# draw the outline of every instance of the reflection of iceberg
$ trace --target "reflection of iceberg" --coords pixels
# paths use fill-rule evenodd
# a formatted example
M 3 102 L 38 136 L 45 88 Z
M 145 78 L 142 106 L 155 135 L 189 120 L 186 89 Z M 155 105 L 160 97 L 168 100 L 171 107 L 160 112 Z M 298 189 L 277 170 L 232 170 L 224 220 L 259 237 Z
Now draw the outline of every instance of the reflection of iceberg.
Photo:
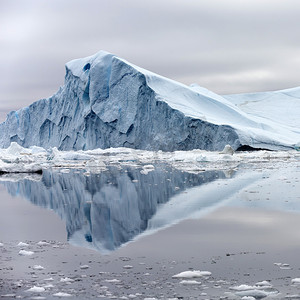
M 139 169 L 126 168 L 122 169 L 112 167 L 102 173 L 85 176 L 80 172 L 61 173 L 56 171 L 45 170 L 40 181 L 32 181 L 28 179 L 24 179 L 17 182 L 3 182 L 10 194 L 24 196 L 37 205 L 54 210 L 66 223 L 68 238 L 71 242 L 79 245 L 98 249 L 104 252 L 110 251 L 133 239 L 149 228 L 149 221 L 173 196 L 178 195 L 184 190 L 226 177 L 222 171 L 211 171 L 198 174 L 192 174 L 162 166 L 157 165 L 155 169 L 146 174 Z M 202 206 L 200 198 L 195 209 L 201 210 Z M 189 203 L 190 199 L 183 196 L 182 201 Z

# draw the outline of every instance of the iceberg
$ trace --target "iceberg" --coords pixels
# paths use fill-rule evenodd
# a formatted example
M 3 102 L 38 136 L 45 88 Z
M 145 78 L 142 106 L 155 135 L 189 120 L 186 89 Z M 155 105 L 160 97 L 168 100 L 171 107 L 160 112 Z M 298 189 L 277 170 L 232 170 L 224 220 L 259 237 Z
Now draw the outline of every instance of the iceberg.
M 287 94 L 270 92 L 270 95 L 276 95 L 276 104 L 267 113 L 260 109 L 260 102 L 265 108 L 265 101 L 256 101 L 257 94 L 248 95 L 255 107 L 249 106 L 247 111 L 237 104 L 238 99 L 245 99 L 245 96 L 221 96 L 195 84 L 188 86 L 158 75 L 134 65 L 108 52 L 101 51 L 91 56 L 66 63 L 65 83 L 52 97 L 35 102 L 29 106 L 9 113 L 5 121 L 0 126 L 0 148 L 7 148 L 13 141 L 24 147 L 36 146 L 46 148 L 56 147 L 60 150 L 87 150 L 99 148 L 122 147 L 149 150 L 161 150 L 166 151 L 199 149 L 220 151 L 228 144 L 235 150 L 243 146 L 275 150 L 292 149 L 300 140 L 300 129 L 291 120 L 286 122 L 288 111 L 285 116 L 279 115 L 282 106 L 289 107 L 294 116 L 293 120 L 299 120 L 299 110 L 293 109 L 294 105 L 287 105 L 291 100 L 298 108 L 300 92 Z

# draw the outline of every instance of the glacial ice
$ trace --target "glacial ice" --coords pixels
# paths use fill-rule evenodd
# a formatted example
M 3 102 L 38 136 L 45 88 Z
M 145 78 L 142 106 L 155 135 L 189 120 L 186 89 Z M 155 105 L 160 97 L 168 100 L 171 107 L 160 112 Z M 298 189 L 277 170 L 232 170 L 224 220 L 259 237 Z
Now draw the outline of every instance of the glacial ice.
M 195 84 L 189 87 L 145 70 L 107 52 L 101 51 L 93 56 L 74 60 L 66 64 L 65 84 L 50 98 L 37 101 L 29 106 L 8 114 L 6 121 L 0 124 L 0 148 L 7 148 L 13 141 L 24 147 L 38 146 L 46 149 L 56 147 L 60 150 L 84 150 L 100 148 L 123 147 L 151 150 L 162 150 L 166 151 L 200 149 L 221 151 L 227 143 L 234 149 L 247 145 L 255 148 L 276 149 L 284 149 L 293 148 L 300 140 L 300 130 L 298 125 L 299 104 L 300 92 L 296 90 L 268 93 L 275 102 L 274 106 L 270 101 L 266 107 L 266 100 L 257 102 L 258 93 L 245 96 L 220 96 Z M 250 99 L 246 109 L 237 103 L 244 102 L 245 98 Z M 283 106 L 285 114 L 280 113 Z M 268 111 L 263 110 L 267 107 Z

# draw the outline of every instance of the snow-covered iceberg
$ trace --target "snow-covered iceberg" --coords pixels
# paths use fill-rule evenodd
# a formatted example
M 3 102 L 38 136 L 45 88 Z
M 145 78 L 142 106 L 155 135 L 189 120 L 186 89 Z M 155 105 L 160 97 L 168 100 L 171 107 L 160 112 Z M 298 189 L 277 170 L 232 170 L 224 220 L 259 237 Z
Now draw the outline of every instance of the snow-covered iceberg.
M 10 113 L 4 123 L 0 124 L 0 148 L 9 147 L 11 142 L 16 142 L 24 147 L 39 146 L 46 148 L 55 147 L 61 150 L 82 150 L 115 147 L 127 147 L 139 149 L 172 151 L 177 150 L 204 149 L 209 150 L 222 150 L 227 143 L 236 149 L 244 145 L 256 148 L 277 149 L 293 148 L 300 140 L 300 129 L 284 119 L 269 119 L 267 113 L 260 113 L 259 109 L 252 111 L 245 111 L 230 101 L 232 97 L 223 97 L 196 85 L 187 86 L 160 76 L 138 67 L 110 53 L 102 51 L 87 58 L 73 60 L 66 64 L 65 84 L 50 98 L 40 100 L 25 108 Z M 276 103 L 272 109 L 279 111 L 282 104 L 288 107 L 289 99 L 279 98 L 281 106 Z M 296 92 L 290 98 L 299 105 L 299 96 Z M 249 98 L 256 99 L 255 93 Z M 257 102 L 257 108 L 261 103 Z

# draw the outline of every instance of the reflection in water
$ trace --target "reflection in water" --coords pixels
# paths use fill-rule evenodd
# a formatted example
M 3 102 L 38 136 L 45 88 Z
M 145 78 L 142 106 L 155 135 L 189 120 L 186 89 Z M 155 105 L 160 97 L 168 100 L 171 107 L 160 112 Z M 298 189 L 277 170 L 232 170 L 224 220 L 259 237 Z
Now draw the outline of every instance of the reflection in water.
M 199 174 L 188 173 L 160 165 L 147 174 L 143 173 L 140 169 L 111 167 L 101 173 L 84 176 L 83 171 L 72 171 L 68 173 L 62 173 L 58 171 L 45 170 L 40 181 L 27 178 L 3 181 L 9 193 L 14 196 L 20 195 L 28 199 L 36 205 L 54 210 L 65 222 L 69 241 L 74 244 L 97 249 L 103 252 L 111 251 L 139 235 L 149 227 L 149 222 L 159 209 L 173 197 L 180 194 L 185 190 L 226 177 L 223 171 L 210 171 Z

